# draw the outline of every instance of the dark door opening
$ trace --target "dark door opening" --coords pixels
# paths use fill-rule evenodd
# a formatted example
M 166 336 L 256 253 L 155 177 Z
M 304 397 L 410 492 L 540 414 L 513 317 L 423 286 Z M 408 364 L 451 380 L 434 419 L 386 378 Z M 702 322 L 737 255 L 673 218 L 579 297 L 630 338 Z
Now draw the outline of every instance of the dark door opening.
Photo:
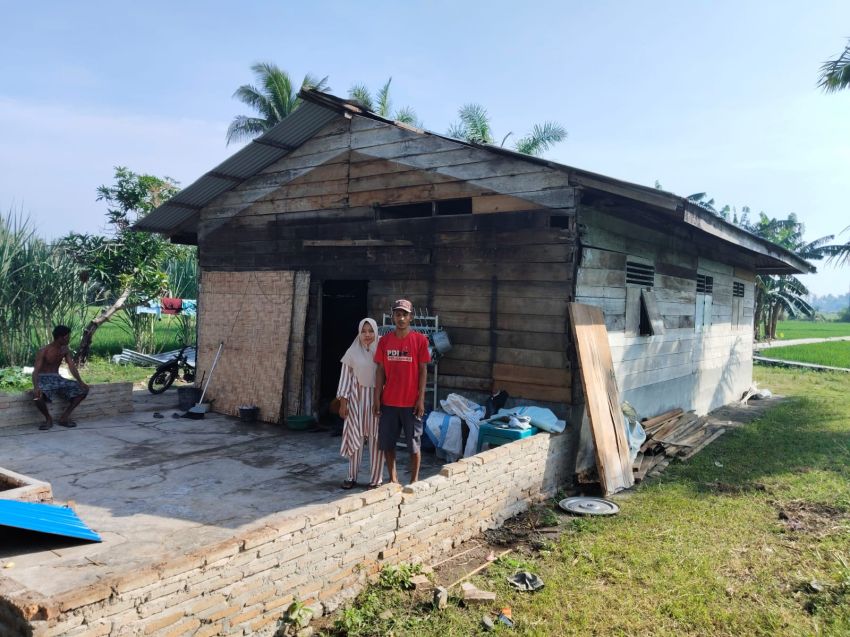
M 356 334 L 359 321 L 367 316 L 367 299 L 368 281 L 347 281 L 329 280 L 323 282 L 322 289 L 321 333 L 320 384 L 320 413 L 324 412 L 327 406 L 336 396 L 341 366 L 340 359 L 351 344 Z

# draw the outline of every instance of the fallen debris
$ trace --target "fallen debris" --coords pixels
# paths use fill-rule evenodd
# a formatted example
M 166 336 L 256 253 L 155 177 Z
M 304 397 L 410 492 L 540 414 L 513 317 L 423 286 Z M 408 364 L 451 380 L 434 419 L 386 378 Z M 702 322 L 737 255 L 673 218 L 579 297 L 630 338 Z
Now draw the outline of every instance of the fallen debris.
M 514 627 L 514 623 L 512 619 L 512 613 L 510 607 L 503 607 L 501 611 L 497 617 L 497 620 L 507 627 L 512 628 Z
M 616 503 L 600 498 L 581 496 L 576 496 L 561 500 L 557 505 L 564 511 L 578 515 L 616 515 L 619 511 L 619 507 Z
M 544 586 L 544 582 L 538 575 L 525 571 L 521 571 L 511 577 L 507 578 L 509 583 L 518 590 L 525 591 L 536 591 Z
M 494 592 L 481 590 L 473 584 L 469 582 L 462 582 L 461 587 L 463 594 L 463 600 L 468 602 L 491 601 L 495 601 L 496 597 L 496 593 Z
M 433 604 L 436 609 L 442 610 L 446 608 L 448 603 L 448 590 L 442 586 L 438 586 L 434 591 L 433 598 Z
M 429 590 L 433 588 L 433 584 L 427 576 L 419 574 L 414 576 L 410 578 L 410 583 L 415 590 Z
M 692 457 L 723 434 L 727 430 L 705 416 L 699 417 L 690 412 L 685 413 L 680 409 L 675 409 L 643 421 L 642 425 L 647 436 L 633 463 L 634 481 L 639 482 L 649 476 L 659 475 L 669 463 L 670 459 L 677 458 L 684 461 Z

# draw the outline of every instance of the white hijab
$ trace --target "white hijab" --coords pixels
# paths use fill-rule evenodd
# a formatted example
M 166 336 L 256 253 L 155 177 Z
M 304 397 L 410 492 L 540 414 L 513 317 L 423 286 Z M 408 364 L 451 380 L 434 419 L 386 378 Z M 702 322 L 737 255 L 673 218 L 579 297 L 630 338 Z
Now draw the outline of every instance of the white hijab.
M 356 338 L 341 359 L 342 363 L 351 367 L 360 385 L 371 388 L 375 387 L 376 365 L 373 359 L 376 351 L 379 338 L 376 321 L 370 318 L 365 318 L 359 322 Z M 368 348 L 362 344 L 361 339 L 362 329 L 365 323 L 370 323 L 376 338 Z

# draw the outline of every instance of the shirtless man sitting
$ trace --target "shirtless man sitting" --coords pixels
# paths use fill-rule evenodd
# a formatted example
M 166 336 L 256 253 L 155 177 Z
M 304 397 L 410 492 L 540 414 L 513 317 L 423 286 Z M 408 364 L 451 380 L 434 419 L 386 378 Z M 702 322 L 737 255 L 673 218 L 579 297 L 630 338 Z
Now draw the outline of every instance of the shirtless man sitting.
M 90 386 L 83 382 L 73 360 L 68 346 L 71 330 L 67 326 L 59 325 L 53 329 L 53 341 L 38 351 L 32 376 L 35 404 L 47 421 L 39 426 L 39 430 L 49 430 L 53 425 L 53 420 L 46 403 L 57 397 L 63 397 L 70 401 L 57 424 L 66 427 L 76 427 L 75 423 L 69 419 L 71 413 L 87 395 Z M 66 379 L 59 375 L 59 367 L 63 360 L 67 363 L 68 367 L 76 382 Z

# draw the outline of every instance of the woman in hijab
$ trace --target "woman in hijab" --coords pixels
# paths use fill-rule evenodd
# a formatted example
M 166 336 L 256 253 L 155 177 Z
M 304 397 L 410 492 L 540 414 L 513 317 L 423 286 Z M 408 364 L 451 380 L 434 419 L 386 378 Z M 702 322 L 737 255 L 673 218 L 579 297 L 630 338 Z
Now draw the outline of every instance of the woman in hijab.
M 384 459 L 378 444 L 378 417 L 373 414 L 373 397 L 376 373 L 376 365 L 373 360 L 379 338 L 375 320 L 366 317 L 359 323 L 357 336 L 342 358 L 342 369 L 337 394 L 340 403 L 339 414 L 344 420 L 344 425 L 340 454 L 349 459 L 349 468 L 348 477 L 342 484 L 342 489 L 350 489 L 357 484 L 357 475 L 362 456 L 364 440 L 368 440 L 371 471 L 369 486 L 376 487 L 382 483 Z

